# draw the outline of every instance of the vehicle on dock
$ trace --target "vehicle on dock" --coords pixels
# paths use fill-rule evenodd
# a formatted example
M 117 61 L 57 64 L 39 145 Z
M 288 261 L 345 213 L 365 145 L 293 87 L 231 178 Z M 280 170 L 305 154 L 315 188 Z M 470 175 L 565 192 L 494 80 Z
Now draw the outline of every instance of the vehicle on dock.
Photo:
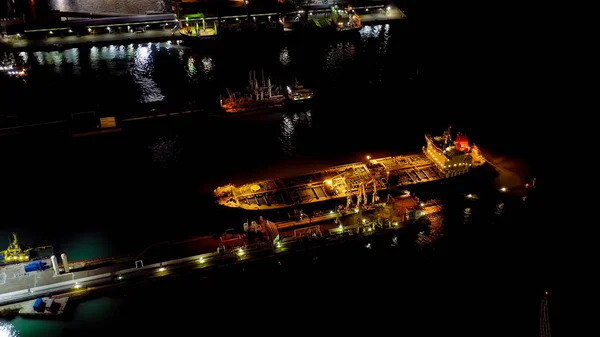
M 42 271 L 46 269 L 46 265 L 43 261 L 39 260 L 30 263 L 24 266 L 24 270 L 27 274 L 29 272 Z
M 378 198 L 377 193 L 384 190 L 429 182 L 452 177 L 467 173 L 473 168 L 484 164 L 485 160 L 476 146 L 469 143 L 467 137 L 459 134 L 453 141 L 449 129 L 441 136 L 435 137 L 425 135 L 427 145 L 422 148 L 424 153 L 374 159 L 367 157 L 367 161 L 338 166 L 300 176 L 262 181 L 236 186 L 232 184 L 218 187 L 213 193 L 217 203 L 223 206 L 253 210 L 274 209 L 338 199 L 346 199 L 347 204 L 365 205 L 370 202 L 374 204 Z

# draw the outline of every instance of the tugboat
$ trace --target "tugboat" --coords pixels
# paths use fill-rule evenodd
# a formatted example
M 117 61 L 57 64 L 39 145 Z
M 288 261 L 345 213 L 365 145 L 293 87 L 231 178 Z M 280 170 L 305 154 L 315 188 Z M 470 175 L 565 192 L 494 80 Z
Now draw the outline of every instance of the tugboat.
M 16 234 L 13 234 L 13 239 L 6 250 L 0 252 L 0 263 L 14 263 L 25 262 L 29 260 L 32 248 L 26 248 L 22 245 L 19 242 Z
M 18 237 L 16 233 L 12 235 L 13 238 L 6 250 L 0 251 L 0 265 L 22 263 L 37 259 L 42 258 L 48 257 L 52 255 L 54 250 L 53 246 L 27 247 L 19 243 Z
M 291 87 L 287 86 L 286 94 L 288 99 L 292 102 L 303 102 L 307 100 L 309 100 L 313 98 L 313 93 L 312 89 L 306 88 L 302 85 L 298 84 L 297 80 L 295 84 Z
M 279 89 L 272 85 L 270 79 L 265 79 L 263 73 L 262 85 L 257 81 L 255 71 L 250 71 L 249 77 L 250 81 L 246 96 L 238 93 L 232 93 L 228 89 L 229 97 L 224 100 L 221 97 L 220 102 L 222 111 L 227 115 L 243 115 L 264 113 L 283 109 L 285 105 L 285 97 L 279 93 Z

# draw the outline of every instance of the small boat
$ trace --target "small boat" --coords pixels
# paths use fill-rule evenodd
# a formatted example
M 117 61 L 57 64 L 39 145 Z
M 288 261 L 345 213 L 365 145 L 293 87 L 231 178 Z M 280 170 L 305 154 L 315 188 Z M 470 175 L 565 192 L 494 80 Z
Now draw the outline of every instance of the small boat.
M 221 97 L 220 102 L 222 111 L 227 115 L 250 114 L 269 112 L 275 110 L 281 110 L 285 105 L 285 96 L 279 93 L 279 88 L 272 85 L 269 77 L 265 80 L 264 75 L 260 86 L 255 74 L 252 70 L 249 75 L 250 79 L 246 94 L 232 93 L 228 89 L 229 97 L 224 100 Z
M 0 252 L 0 260 L 4 263 L 17 263 L 27 261 L 29 260 L 31 248 L 28 248 L 19 243 L 18 239 L 16 234 L 13 234 L 13 239 L 6 250 Z
M 312 99 L 314 95 L 312 89 L 306 88 L 302 85 L 298 84 L 297 80 L 295 84 L 293 87 L 287 86 L 287 92 L 286 90 L 287 97 L 290 101 L 297 102 L 301 102 Z

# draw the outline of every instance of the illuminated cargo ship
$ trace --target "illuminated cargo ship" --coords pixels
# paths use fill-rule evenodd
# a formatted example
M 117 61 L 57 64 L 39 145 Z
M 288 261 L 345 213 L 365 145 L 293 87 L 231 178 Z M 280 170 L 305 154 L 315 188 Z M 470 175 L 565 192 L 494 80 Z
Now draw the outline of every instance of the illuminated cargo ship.
M 272 85 L 270 79 L 265 79 L 263 74 L 262 82 L 260 86 L 255 73 L 256 72 L 251 71 L 249 77 L 249 86 L 246 95 L 229 92 L 229 97 L 224 100 L 222 98 L 220 104 L 222 109 L 225 113 L 230 114 L 262 112 L 270 110 L 283 108 L 285 104 L 285 96 L 279 94 L 279 89 Z
M 434 181 L 455 176 L 469 172 L 472 168 L 483 165 L 485 161 L 476 145 L 470 145 L 466 136 L 460 135 L 453 142 L 449 128 L 442 136 L 434 137 L 425 134 L 426 144 L 423 148 L 423 153 L 376 159 L 372 159 L 367 155 L 367 162 L 355 163 L 334 167 L 300 176 L 255 182 L 239 186 L 229 185 L 218 187 L 214 192 L 217 203 L 224 206 L 249 210 L 260 210 L 282 208 L 300 204 L 307 204 L 337 199 L 346 199 L 346 207 L 377 203 L 377 191 Z
M 286 86 L 285 95 L 281 94 L 282 90 L 278 87 L 272 84 L 269 78 L 265 78 L 263 73 L 261 83 L 257 80 L 255 72 L 251 71 L 249 74 L 249 84 L 246 94 L 234 93 L 228 91 L 229 96 L 224 100 L 220 99 L 221 110 L 224 112 L 223 116 L 230 116 L 256 114 L 269 112 L 282 111 L 287 107 L 293 107 L 296 103 L 310 101 L 314 95 L 312 90 L 296 83 L 292 86 Z

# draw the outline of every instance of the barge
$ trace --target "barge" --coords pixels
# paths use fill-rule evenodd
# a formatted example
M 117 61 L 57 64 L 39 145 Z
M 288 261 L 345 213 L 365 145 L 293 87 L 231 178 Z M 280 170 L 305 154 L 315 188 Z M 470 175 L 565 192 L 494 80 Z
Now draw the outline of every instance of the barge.
M 466 136 L 458 134 L 454 140 L 451 134 L 451 127 L 440 136 L 425 135 L 426 144 L 422 153 L 374 159 L 367 156 L 367 161 L 338 166 L 300 176 L 254 182 L 238 186 L 231 184 L 216 188 L 213 193 L 217 203 L 222 206 L 250 210 L 260 210 L 286 208 L 292 206 L 346 198 L 346 207 L 353 205 L 359 206 L 378 202 L 377 191 L 404 187 L 452 177 L 467 173 L 472 169 L 485 163 L 485 159 L 478 148 L 474 144 L 470 144 Z
M 231 116 L 244 116 L 275 112 L 283 112 L 287 108 L 293 107 L 294 103 L 307 101 L 313 99 L 313 94 L 312 90 L 297 83 L 291 87 L 287 85 L 285 95 L 278 86 L 272 84 L 270 78 L 265 78 L 264 71 L 262 75 L 262 81 L 258 81 L 255 71 L 249 71 L 249 84 L 246 89 L 246 93 L 234 93 L 228 90 L 228 97 L 224 99 L 221 96 L 220 101 L 221 111 L 213 115 L 222 117 Z

